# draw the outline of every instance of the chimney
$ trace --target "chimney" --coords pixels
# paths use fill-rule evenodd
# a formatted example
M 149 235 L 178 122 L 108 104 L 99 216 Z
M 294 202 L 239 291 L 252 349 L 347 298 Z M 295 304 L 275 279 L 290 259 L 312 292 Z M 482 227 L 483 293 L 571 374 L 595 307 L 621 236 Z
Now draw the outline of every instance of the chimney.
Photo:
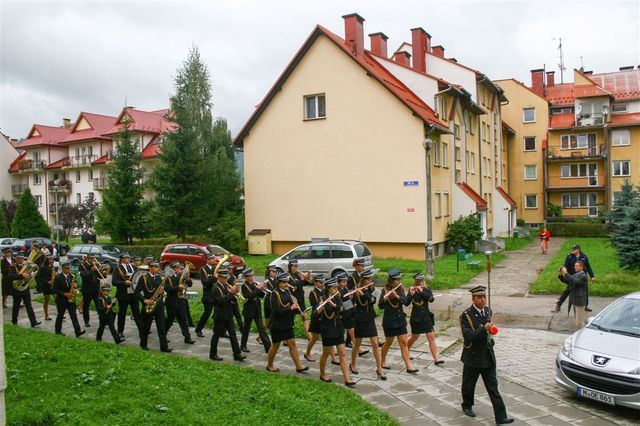
M 348 47 L 356 54 L 363 55 L 364 53 L 364 32 L 363 25 L 364 19 L 356 13 L 346 15 L 342 16 L 345 26 L 345 41 Z
M 399 51 L 395 53 L 393 57 L 393 61 L 401 65 L 403 65 L 409 67 L 410 65 L 410 60 L 411 54 L 405 51 Z
M 585 71 L 582 73 L 586 76 L 591 76 L 593 73 L 593 71 L 591 70 L 587 71 Z
M 554 85 L 554 77 L 555 71 L 550 71 L 546 73 L 547 79 L 547 87 L 553 87 Z
M 68 118 L 63 118 L 62 120 L 63 124 L 63 128 L 67 128 L 71 126 L 71 120 Z
M 444 58 L 444 55 L 445 49 L 443 46 L 439 45 L 437 46 L 433 46 L 432 49 L 432 53 L 436 56 L 441 57 L 439 58 Z
M 387 58 L 387 42 L 388 38 L 385 34 L 381 32 L 369 34 L 370 39 L 371 51 L 374 54 L 382 57 Z
M 531 80 L 532 84 L 531 89 L 539 95 L 544 97 L 544 69 L 535 69 L 531 71 Z
M 426 72 L 426 52 L 431 52 L 430 43 L 431 36 L 420 27 L 411 29 L 412 37 L 412 46 L 413 68 L 418 71 L 422 72 Z
M 632 66 L 623 66 L 625 67 L 621 67 L 620 66 L 619 71 L 631 71 L 635 68 Z

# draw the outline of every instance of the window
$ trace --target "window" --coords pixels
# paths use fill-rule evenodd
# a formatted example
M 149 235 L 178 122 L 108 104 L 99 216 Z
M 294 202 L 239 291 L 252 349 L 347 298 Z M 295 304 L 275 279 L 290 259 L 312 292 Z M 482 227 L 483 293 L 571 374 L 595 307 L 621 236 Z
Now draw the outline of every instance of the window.
M 440 164 L 440 142 L 438 141 L 434 141 L 433 145 L 431 150 L 433 155 L 433 165 L 435 166 L 439 166 Z
M 449 193 L 447 192 L 443 192 L 442 195 L 442 208 L 443 216 L 449 216 Z
M 42 195 L 35 195 L 35 199 L 38 207 L 41 207 L 42 205 Z
M 474 127 L 475 117 L 473 113 L 469 112 L 468 115 L 469 118 L 467 123 L 468 131 L 472 134 L 474 134 Z
M 41 160 L 41 153 L 36 151 L 34 152 L 32 152 L 32 158 L 34 162 L 40 162 Z
M 331 250 L 331 257 L 334 258 L 344 259 L 345 258 L 352 258 L 353 256 L 352 250 L 349 246 L 341 245 L 332 245 Z
M 441 193 L 437 192 L 433 195 L 435 195 L 435 217 L 439 219 L 442 215 L 442 208 L 441 204 L 442 202 L 441 197 Z
M 461 157 L 460 153 L 460 149 L 459 147 L 455 147 L 454 154 L 455 160 L 456 162 L 460 162 L 462 160 Z
M 88 171 L 88 181 L 91 182 L 93 181 L 93 171 L 94 170 L 90 169 Z
M 441 156 L 442 162 L 442 166 L 444 167 L 448 167 L 448 144 L 443 142 L 442 143 L 442 158 Z
M 524 168 L 524 179 L 527 180 L 536 180 L 537 178 L 537 166 L 535 165 L 525 165 Z
M 551 115 L 568 114 L 573 113 L 573 108 L 569 107 L 560 107 L 558 108 L 551 108 Z
M 443 95 L 440 98 L 440 115 L 443 120 L 447 120 L 446 105 L 446 101 Z
M 363 244 L 355 244 L 354 247 L 356 251 L 356 254 L 358 257 L 369 256 L 371 255 L 371 253 L 367 246 Z
M 623 161 L 613 161 L 613 176 L 629 176 L 630 174 L 630 162 L 629 160 L 625 160 Z
M 533 194 L 534 195 L 525 195 L 525 208 L 528 209 L 537 209 L 537 195 Z
M 81 173 L 78 169 L 78 171 L 76 171 L 76 182 L 80 182 L 81 180 Z
M 33 177 L 33 185 L 41 185 L 42 181 L 42 176 L 39 174 L 34 174 Z
M 320 94 L 316 95 L 304 96 L 304 116 L 306 120 L 322 118 L 326 118 L 326 103 L 324 94 Z
M 594 193 L 573 193 L 569 194 L 562 194 L 562 208 L 585 208 L 591 206 L 595 206 L 597 203 L 597 195 Z
M 100 247 L 94 246 L 92 246 L 90 250 L 90 253 L 96 255 L 102 255 Z
M 309 246 L 303 246 L 292 251 L 286 258 L 287 259 L 308 259 L 309 257 Z
M 626 146 L 630 145 L 630 131 L 625 129 L 621 130 L 616 130 L 612 131 L 612 145 L 615 146 Z
M 454 135 L 456 139 L 460 139 L 460 126 L 458 124 L 454 124 Z
M 596 133 L 590 133 L 588 134 L 566 135 L 561 135 L 561 149 L 585 149 L 589 146 L 595 146 L 596 142 Z
M 536 149 L 536 137 L 524 137 L 524 151 L 535 151 Z
M 573 178 L 595 176 L 597 175 L 597 163 L 578 163 L 574 164 L 561 164 L 561 178 Z
M 535 108 L 523 108 L 523 122 L 526 123 L 536 122 L 535 112 Z
M 81 204 L 82 198 L 81 200 L 81 195 L 80 193 L 76 193 L 76 203 L 77 205 Z
M 472 172 L 470 173 L 475 173 L 475 153 L 473 152 L 468 152 L 469 156 L 469 160 L 467 163 L 467 171 Z
M 611 112 L 613 113 L 622 112 L 626 112 L 627 110 L 627 104 L 625 103 L 613 103 L 611 106 Z
M 330 246 L 328 245 L 315 245 L 311 247 L 311 249 L 310 258 L 315 259 L 326 259 L 330 258 Z

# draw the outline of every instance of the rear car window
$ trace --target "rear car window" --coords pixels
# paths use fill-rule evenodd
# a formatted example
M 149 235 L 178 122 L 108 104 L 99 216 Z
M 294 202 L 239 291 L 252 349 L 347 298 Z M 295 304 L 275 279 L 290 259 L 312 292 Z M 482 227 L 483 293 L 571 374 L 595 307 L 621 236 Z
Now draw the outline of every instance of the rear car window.
M 351 258 L 353 257 L 353 253 L 350 247 L 345 245 L 333 245 L 331 248 L 331 257 L 334 258 L 341 258 L 339 259 Z
M 199 256 L 202 252 L 203 254 L 203 250 L 197 247 L 192 246 L 192 247 L 189 248 L 190 254 L 190 255 L 197 256 Z
M 83 254 L 88 254 L 90 252 L 90 248 L 92 247 L 88 246 L 83 246 L 80 251 Z
M 208 251 L 218 256 L 223 255 L 229 253 L 226 250 L 218 246 L 212 245 L 208 245 L 206 246 L 208 250 Z
M 97 247 L 93 246 L 92 248 L 91 246 L 90 253 L 93 254 L 101 254 L 101 250 L 100 247 Z
M 311 247 L 311 251 L 310 258 L 315 259 L 326 259 L 330 258 L 330 246 L 328 245 L 315 245 Z
M 102 246 L 103 251 L 107 253 L 120 253 L 120 249 L 118 247 L 109 245 L 104 245 L 106 246 Z
M 83 246 L 74 246 L 71 250 L 70 252 L 73 253 L 80 253 L 80 251 Z
M 358 257 L 369 256 L 371 255 L 371 253 L 367 246 L 363 244 L 359 243 L 354 245 L 355 250 Z

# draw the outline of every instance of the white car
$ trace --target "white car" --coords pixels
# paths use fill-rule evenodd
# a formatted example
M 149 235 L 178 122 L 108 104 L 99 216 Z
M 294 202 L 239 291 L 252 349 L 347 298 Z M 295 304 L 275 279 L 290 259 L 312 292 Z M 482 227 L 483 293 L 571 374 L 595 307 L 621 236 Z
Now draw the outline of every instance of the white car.
M 556 382 L 575 393 L 582 398 L 591 399 L 602 403 L 640 409 L 640 292 L 636 292 L 616 300 L 589 321 L 585 327 L 577 331 L 566 339 L 556 359 Z

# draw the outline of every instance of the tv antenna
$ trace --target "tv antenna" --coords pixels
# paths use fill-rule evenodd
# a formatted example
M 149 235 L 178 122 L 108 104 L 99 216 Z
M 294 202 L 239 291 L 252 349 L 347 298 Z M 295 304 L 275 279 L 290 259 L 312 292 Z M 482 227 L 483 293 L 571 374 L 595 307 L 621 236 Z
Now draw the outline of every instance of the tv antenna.
M 558 65 L 560 71 L 561 83 L 563 83 L 563 73 L 566 68 L 564 64 L 564 58 L 562 44 L 562 38 L 552 38 L 555 40 L 559 40 L 558 51 L 559 49 L 559 59 L 560 61 Z

